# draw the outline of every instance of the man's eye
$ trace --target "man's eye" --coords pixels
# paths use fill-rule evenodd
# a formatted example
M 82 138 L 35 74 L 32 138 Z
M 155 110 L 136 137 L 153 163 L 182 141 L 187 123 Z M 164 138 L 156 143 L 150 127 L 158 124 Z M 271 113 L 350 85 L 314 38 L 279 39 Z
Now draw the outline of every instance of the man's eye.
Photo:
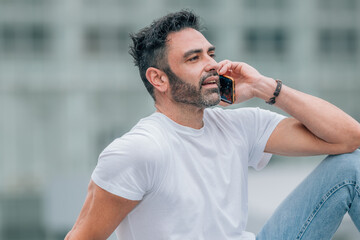
M 187 60 L 190 61 L 194 61 L 198 59 L 200 57 L 196 56 L 193 56 L 195 57 L 191 57 L 191 58 Z
M 216 56 L 216 54 L 214 52 L 213 54 L 209 54 L 210 57 L 215 58 Z

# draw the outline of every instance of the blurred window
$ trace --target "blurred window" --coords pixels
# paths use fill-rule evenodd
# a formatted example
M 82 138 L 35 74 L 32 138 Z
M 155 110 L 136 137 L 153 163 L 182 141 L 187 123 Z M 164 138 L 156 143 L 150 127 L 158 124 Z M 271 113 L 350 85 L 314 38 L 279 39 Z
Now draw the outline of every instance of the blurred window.
M 3 26 L 0 33 L 0 38 L 1 50 L 4 52 L 14 52 L 16 49 L 16 39 L 18 38 L 17 33 L 13 27 L 9 26 Z
M 101 34 L 100 29 L 96 28 L 90 28 L 85 31 L 85 44 L 86 52 L 91 53 L 98 53 L 100 50 L 100 38 Z
M 356 29 L 323 29 L 319 31 L 318 43 L 319 41 L 319 49 L 322 56 L 329 57 L 335 57 L 339 56 L 344 57 L 355 57 L 358 51 L 359 37 Z
M 118 28 L 116 32 L 116 40 L 117 48 L 120 53 L 128 52 L 130 41 L 130 37 L 129 35 L 130 31 L 126 28 Z
M 280 56 L 284 55 L 287 49 L 287 43 L 288 37 L 285 30 L 281 29 L 261 29 L 256 28 L 252 29 L 248 29 L 244 35 L 245 47 L 247 52 L 252 55 L 267 55 L 276 56 L 276 55 Z
M 49 0 L 0 0 L 0 4 L 25 4 L 29 5 L 36 4 L 40 4 L 45 3 L 51 1 Z
M 28 33 L 29 47 L 32 52 L 41 53 L 45 52 L 48 48 L 49 40 L 49 31 L 44 26 L 40 25 L 33 25 L 35 26 L 31 26 Z
M 84 36 L 84 42 L 85 52 L 90 55 L 96 56 L 97 55 L 120 55 L 128 51 L 129 41 L 129 30 L 124 27 L 108 27 L 92 26 L 85 29 Z
M 36 195 L 31 193 L 17 196 L 7 195 L 1 197 L 0 201 L 0 205 L 2 212 L 0 215 L 0 221 L 2 224 L 1 228 L 1 233 L 0 238 L 3 239 L 13 239 L 11 240 L 20 239 L 45 239 L 45 230 L 42 225 L 42 219 L 41 196 Z
M 42 24 L 18 25 L 12 25 L 9 24 L 0 26 L 0 51 L 4 53 L 21 55 L 24 54 L 42 54 L 46 53 L 49 49 L 50 41 L 50 33 L 49 28 Z
M 247 6 L 251 8 L 269 8 L 280 9 L 286 6 L 286 0 L 244 0 L 246 6 Z
M 167 0 L 168 4 L 169 4 L 173 6 L 181 6 L 183 8 L 191 8 L 193 6 L 201 6 L 208 5 L 210 3 L 215 2 L 215 0 Z
M 86 5 L 92 5 L 96 4 L 107 5 L 131 5 L 142 4 L 141 1 L 142 0 L 82 0 L 85 6 Z
M 327 10 L 354 10 L 358 7 L 359 1 L 357 0 L 318 0 L 319 7 L 322 9 Z

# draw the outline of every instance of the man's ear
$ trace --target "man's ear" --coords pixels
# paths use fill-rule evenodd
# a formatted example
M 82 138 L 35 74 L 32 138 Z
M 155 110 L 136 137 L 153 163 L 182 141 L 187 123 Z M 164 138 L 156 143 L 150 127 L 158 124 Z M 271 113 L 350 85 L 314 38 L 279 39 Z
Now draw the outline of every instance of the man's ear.
M 163 93 L 164 92 L 168 89 L 168 78 L 166 74 L 162 71 L 159 69 L 153 67 L 149 67 L 146 72 L 146 77 L 149 82 L 159 91 Z

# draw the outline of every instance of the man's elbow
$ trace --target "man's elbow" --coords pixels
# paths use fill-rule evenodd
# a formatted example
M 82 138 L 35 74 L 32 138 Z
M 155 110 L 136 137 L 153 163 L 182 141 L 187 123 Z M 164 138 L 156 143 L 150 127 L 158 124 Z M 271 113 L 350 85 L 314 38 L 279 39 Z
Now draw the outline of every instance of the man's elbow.
M 358 149 L 359 147 L 359 145 L 350 145 L 346 148 L 348 149 L 345 149 L 344 153 L 351 153 Z
M 86 234 L 80 232 L 73 229 L 72 230 L 68 232 L 69 233 L 65 236 L 64 240 L 85 240 L 96 239 L 100 239 L 98 238 L 92 238 Z
M 81 238 L 81 233 L 80 235 L 75 227 L 72 228 L 74 229 L 71 229 L 65 237 L 64 240 L 75 240 L 86 239 L 82 237 Z
M 71 229 L 65 237 L 64 240 L 71 240 L 72 239 L 71 234 L 72 234 L 72 230 Z
M 352 134 L 349 134 L 349 139 L 345 145 L 345 148 L 346 152 L 353 152 L 360 147 L 360 128 L 358 128 L 358 129 L 352 132 Z

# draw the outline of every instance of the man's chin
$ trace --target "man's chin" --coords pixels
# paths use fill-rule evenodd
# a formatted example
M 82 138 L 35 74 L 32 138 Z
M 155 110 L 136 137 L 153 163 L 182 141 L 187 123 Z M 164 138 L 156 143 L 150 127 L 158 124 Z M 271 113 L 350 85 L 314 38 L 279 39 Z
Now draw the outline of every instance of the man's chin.
M 203 105 L 206 107 L 210 107 L 218 105 L 220 102 L 221 101 L 220 94 L 219 94 L 215 92 L 213 94 L 205 96 L 207 97 L 203 99 Z
M 202 89 L 203 93 L 202 92 L 203 96 L 207 96 L 215 94 L 219 96 L 220 96 L 220 92 L 219 88 L 213 87 L 215 88 L 204 89 L 204 88 Z

